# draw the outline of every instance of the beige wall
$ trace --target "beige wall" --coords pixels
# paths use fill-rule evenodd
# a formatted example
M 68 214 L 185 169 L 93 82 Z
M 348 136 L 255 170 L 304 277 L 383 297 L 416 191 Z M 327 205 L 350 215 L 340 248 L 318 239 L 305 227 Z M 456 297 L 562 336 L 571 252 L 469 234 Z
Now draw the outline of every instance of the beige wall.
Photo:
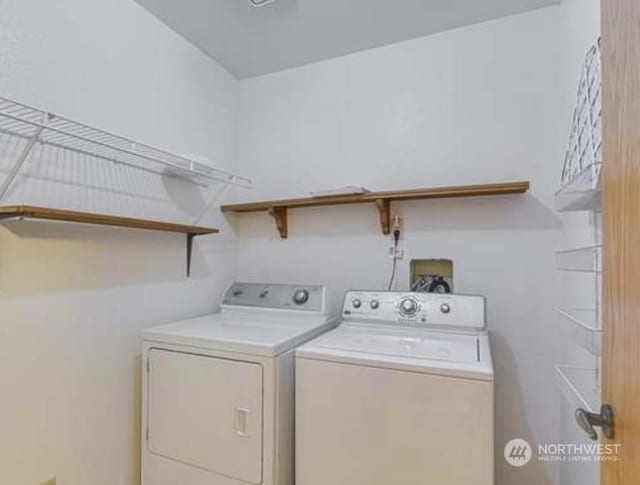
M 192 279 L 185 279 L 185 237 L 120 229 L 21 221 L 0 227 L 0 483 L 4 485 L 37 485 L 54 476 L 60 485 L 133 485 L 138 483 L 138 435 L 140 330 L 145 327 L 213 310 L 223 287 L 236 276 L 236 249 L 231 227 L 213 211 L 204 222 L 222 227 L 222 235 L 196 239 Z M 0 96 L 7 96 L 178 152 L 202 153 L 226 168 L 234 168 L 237 81 L 131 0 L 0 0 Z M 86 159 L 82 182 L 102 182 L 107 178 L 112 188 L 132 192 L 142 197 L 88 191 L 71 184 L 43 183 L 48 174 L 56 177 L 71 157 L 37 156 L 24 169 L 40 176 L 17 184 L 8 202 L 29 202 L 108 210 L 161 219 L 179 217 L 177 207 L 202 196 L 193 186 L 171 186 L 172 200 L 155 200 L 169 179 L 137 179 L 132 175 Z M 13 159 L 13 145 L 4 136 L 0 141 L 0 180 Z

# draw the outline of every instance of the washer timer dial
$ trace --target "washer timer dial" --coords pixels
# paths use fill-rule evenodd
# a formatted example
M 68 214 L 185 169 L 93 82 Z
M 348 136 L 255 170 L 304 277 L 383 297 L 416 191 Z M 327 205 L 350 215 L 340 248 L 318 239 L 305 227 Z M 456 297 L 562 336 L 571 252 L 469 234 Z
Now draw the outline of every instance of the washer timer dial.
M 416 314 L 419 310 L 419 306 L 416 300 L 412 298 L 407 297 L 402 299 L 399 306 L 400 312 L 404 315 L 408 316 L 412 316 Z

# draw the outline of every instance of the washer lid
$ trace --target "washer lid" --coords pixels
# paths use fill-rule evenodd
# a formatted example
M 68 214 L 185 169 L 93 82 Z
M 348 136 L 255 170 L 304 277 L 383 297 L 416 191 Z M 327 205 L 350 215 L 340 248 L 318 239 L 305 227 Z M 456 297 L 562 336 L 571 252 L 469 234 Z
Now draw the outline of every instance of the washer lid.
M 301 316 L 273 315 L 254 312 L 230 312 L 209 315 L 151 328 L 143 332 L 144 339 L 148 341 L 216 350 L 266 356 L 274 356 L 286 351 L 335 326 L 328 318 L 316 316 Z
M 376 325 L 367 326 L 357 325 L 344 325 L 297 349 L 296 356 L 302 358 L 358 364 L 445 375 L 488 380 L 493 379 L 493 373 L 488 338 L 485 334 L 470 334 L 429 331 L 421 329 L 401 329 Z

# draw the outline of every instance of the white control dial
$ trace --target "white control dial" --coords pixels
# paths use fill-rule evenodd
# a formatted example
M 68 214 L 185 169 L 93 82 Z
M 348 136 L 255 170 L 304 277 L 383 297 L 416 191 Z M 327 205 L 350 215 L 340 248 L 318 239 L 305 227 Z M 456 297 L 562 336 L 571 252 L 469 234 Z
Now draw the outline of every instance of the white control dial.
M 417 302 L 412 298 L 403 298 L 400 303 L 400 310 L 404 315 L 411 316 L 416 314 L 419 308 Z
M 371 309 L 375 310 L 379 308 L 380 304 L 379 301 L 374 299 L 370 301 L 370 305 Z
M 357 298 L 355 298 L 352 300 L 352 304 L 355 309 L 360 308 L 362 304 L 361 300 Z

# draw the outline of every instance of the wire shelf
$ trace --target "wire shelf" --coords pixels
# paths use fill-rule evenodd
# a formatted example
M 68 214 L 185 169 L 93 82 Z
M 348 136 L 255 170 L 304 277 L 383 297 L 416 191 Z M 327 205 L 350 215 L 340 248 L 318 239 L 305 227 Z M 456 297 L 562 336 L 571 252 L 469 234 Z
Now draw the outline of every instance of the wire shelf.
M 602 245 L 594 245 L 581 248 L 559 251 L 556 252 L 557 264 L 557 269 L 567 271 L 593 273 L 600 273 L 602 266 Z
M 573 114 L 571 131 L 561 178 L 561 186 L 566 186 L 588 166 L 602 162 L 602 88 L 601 65 L 601 43 L 599 39 L 594 46 L 587 53 L 583 66 L 577 94 L 577 102 Z
M 559 212 L 576 211 L 599 211 L 601 207 L 601 179 L 602 163 L 593 163 L 579 172 L 560 189 L 555 195 L 556 210 Z
M 101 130 L 4 98 L 0 97 L 0 133 L 29 141 L 31 145 L 26 153 L 36 144 L 46 145 L 67 150 L 141 170 L 162 174 L 169 173 L 205 185 L 215 182 L 250 187 L 252 182 L 248 179 L 234 174 L 178 155 Z M 5 194 L 0 193 L 0 199 Z
M 585 349 L 595 356 L 600 356 L 602 352 L 602 331 L 599 327 L 598 315 L 596 309 L 566 309 L 556 308 L 556 311 L 562 316 L 564 321 L 567 325 L 573 342 Z
M 569 366 L 556 366 L 556 376 L 558 385 L 566 401 L 572 409 L 583 408 L 591 412 L 599 412 L 601 400 L 601 392 L 598 375 L 598 370 L 588 368 Z

